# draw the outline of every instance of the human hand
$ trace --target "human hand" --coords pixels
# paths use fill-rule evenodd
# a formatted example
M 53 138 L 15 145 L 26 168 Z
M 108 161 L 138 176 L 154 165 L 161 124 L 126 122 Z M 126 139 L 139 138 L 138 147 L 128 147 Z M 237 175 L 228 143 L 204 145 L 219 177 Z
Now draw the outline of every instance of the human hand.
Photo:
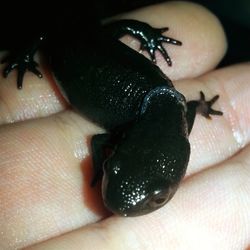
M 23 89 L 19 91 L 16 87 L 16 74 L 12 74 L 6 79 L 1 79 L 0 90 L 0 184 L 0 249 L 14 249 L 36 244 L 28 249 L 169 249 L 245 249 L 250 246 L 250 209 L 250 149 L 248 145 L 250 140 L 250 108 L 248 104 L 250 96 L 250 63 L 240 64 L 217 70 L 213 70 L 226 52 L 225 36 L 218 20 L 204 8 L 190 3 L 178 2 L 171 2 L 141 9 L 122 16 L 136 19 L 150 23 L 154 27 L 170 27 L 169 35 L 183 42 L 182 47 L 168 46 L 168 51 L 173 61 L 173 67 L 169 67 L 157 53 L 158 64 L 178 89 L 189 100 L 198 98 L 200 89 L 206 94 L 207 98 L 219 94 L 220 98 L 215 105 L 216 109 L 224 111 L 223 117 L 213 117 L 212 121 L 197 116 L 190 138 L 192 152 L 187 174 L 179 189 L 171 201 L 162 208 L 148 215 L 130 218 L 111 216 L 105 210 L 97 193 L 99 186 L 93 190 L 89 186 L 91 178 L 88 137 L 102 130 L 70 109 L 55 88 L 51 75 L 44 66 L 42 70 L 44 77 L 41 81 L 28 72 L 25 76 Z M 138 50 L 139 44 L 133 39 L 125 37 L 123 41 Z

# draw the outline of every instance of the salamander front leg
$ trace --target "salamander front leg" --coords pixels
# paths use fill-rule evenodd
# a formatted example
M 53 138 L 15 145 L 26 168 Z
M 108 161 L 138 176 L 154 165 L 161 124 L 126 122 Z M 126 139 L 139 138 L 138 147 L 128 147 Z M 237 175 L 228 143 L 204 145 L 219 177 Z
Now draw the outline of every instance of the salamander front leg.
M 203 92 L 201 90 L 200 93 L 200 99 L 198 100 L 193 100 L 188 102 L 187 105 L 188 109 L 187 113 L 188 129 L 189 133 L 191 132 L 195 118 L 196 114 L 199 113 L 203 116 L 207 118 L 207 119 L 211 119 L 211 115 L 222 115 L 224 114 L 220 111 L 212 109 L 212 105 L 219 99 L 219 95 L 214 96 L 213 98 L 208 101 L 205 100 L 205 96 Z
M 102 178 L 103 174 L 103 163 L 106 158 L 105 148 L 110 147 L 112 146 L 108 144 L 110 137 L 110 135 L 108 134 L 97 134 L 92 137 L 91 144 L 92 155 L 93 163 L 94 176 L 91 182 L 91 187 L 95 186 L 99 179 L 100 180 Z
M 119 21 L 113 22 L 104 26 L 104 33 L 111 37 L 118 39 L 127 34 L 128 34 L 138 39 L 141 43 L 141 50 L 144 50 L 148 52 L 153 62 L 156 63 L 155 52 L 158 50 L 162 55 L 170 67 L 172 63 L 171 59 L 162 44 L 167 43 L 179 46 L 183 44 L 179 41 L 169 37 L 162 34 L 170 29 L 166 27 L 162 28 L 154 28 L 146 23 L 134 20 L 121 20 Z

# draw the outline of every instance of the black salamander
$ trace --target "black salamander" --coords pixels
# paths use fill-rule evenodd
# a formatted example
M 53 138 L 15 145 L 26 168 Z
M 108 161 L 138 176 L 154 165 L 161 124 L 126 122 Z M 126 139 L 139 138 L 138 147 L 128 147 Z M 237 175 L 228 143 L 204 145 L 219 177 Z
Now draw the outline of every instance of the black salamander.
M 217 96 L 206 102 L 202 91 L 200 100 L 187 102 L 184 96 L 175 89 L 171 81 L 152 61 L 155 62 L 155 50 L 159 51 L 171 67 L 172 62 L 166 50 L 162 44 L 167 43 L 174 45 L 181 45 L 181 42 L 164 35 L 168 28 L 154 28 L 145 23 L 134 20 L 121 20 L 101 27 L 97 26 L 80 33 L 80 24 L 76 23 L 63 29 L 49 33 L 42 33 L 13 53 L 3 61 L 7 63 L 4 73 L 5 78 L 14 69 L 18 70 L 17 87 L 21 89 L 25 72 L 29 70 L 41 77 L 41 73 L 37 70 L 38 64 L 32 59 L 37 50 L 42 50 L 49 60 L 51 68 L 60 87 L 71 104 L 86 117 L 106 129 L 107 133 L 94 135 L 91 144 L 95 176 L 92 182 L 92 186 L 102 177 L 102 193 L 104 202 L 107 208 L 114 213 L 124 216 L 136 216 L 146 214 L 159 208 L 168 202 L 175 193 L 186 171 L 190 154 L 190 145 L 188 139 L 197 111 L 206 117 L 213 115 L 219 115 L 223 113 L 210 108 L 218 98 Z M 151 61 L 117 40 L 126 34 L 131 35 L 141 41 L 141 48 L 149 53 Z

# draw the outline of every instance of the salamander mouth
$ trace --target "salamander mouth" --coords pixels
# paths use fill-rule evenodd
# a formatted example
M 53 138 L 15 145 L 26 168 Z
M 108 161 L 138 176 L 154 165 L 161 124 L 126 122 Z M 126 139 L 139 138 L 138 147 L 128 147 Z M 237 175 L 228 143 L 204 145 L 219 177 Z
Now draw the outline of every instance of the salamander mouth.
M 136 202 L 129 203 L 123 202 L 125 203 L 120 204 L 120 206 L 115 206 L 118 204 L 115 204 L 107 200 L 104 200 L 105 204 L 108 208 L 110 210 L 115 214 L 126 217 L 131 217 L 145 215 L 154 211 L 160 208 L 166 204 L 173 196 L 176 190 L 176 188 L 171 188 L 164 192 L 158 190 L 151 193 L 147 195 L 147 197 L 136 203 Z
M 110 209 L 113 213 L 121 216 L 128 217 L 140 216 L 145 215 L 154 211 L 160 208 L 167 202 L 166 199 L 161 199 L 156 202 L 149 201 L 147 205 L 143 204 L 141 204 L 135 207 L 131 207 L 130 209 L 125 209 L 121 207 L 122 208 L 114 209 L 110 208 Z

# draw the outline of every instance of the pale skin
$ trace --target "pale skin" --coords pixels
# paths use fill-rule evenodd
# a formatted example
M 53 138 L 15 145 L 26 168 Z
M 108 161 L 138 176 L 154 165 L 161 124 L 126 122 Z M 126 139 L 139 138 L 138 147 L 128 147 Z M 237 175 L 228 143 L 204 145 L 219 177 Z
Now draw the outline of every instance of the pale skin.
M 52 250 L 53 249 L 116 249 L 249 249 L 250 245 L 250 125 L 250 63 L 244 63 L 214 70 L 223 57 L 227 48 L 227 43 L 222 27 L 215 16 L 202 7 L 189 3 L 174 2 L 149 7 L 126 14 L 116 18 L 133 18 L 147 22 L 156 27 L 171 27 L 167 34 L 183 42 L 181 47 L 167 46 L 174 65 L 170 68 L 157 53 L 158 64 L 173 82 L 177 89 L 189 99 L 198 99 L 200 89 L 209 98 L 219 93 L 220 99 L 213 107 L 224 112 L 223 117 L 214 117 L 210 121 L 198 115 L 190 137 L 192 152 L 187 174 L 174 198 L 165 206 L 157 211 L 141 217 L 127 218 L 110 215 L 103 208 L 100 197 L 93 198 L 98 187 L 93 190 L 89 187 L 91 174 L 87 170 L 89 159 L 89 137 L 103 130 L 78 114 L 69 106 L 56 89 L 50 73 L 46 67 L 41 67 L 44 77 L 40 80 L 30 72 L 25 75 L 23 90 L 16 90 L 16 72 L 11 73 L 7 79 L 0 79 L 0 233 L 0 249 L 14 249 L 19 248 Z M 127 36 L 123 41 L 138 50 L 138 43 Z

